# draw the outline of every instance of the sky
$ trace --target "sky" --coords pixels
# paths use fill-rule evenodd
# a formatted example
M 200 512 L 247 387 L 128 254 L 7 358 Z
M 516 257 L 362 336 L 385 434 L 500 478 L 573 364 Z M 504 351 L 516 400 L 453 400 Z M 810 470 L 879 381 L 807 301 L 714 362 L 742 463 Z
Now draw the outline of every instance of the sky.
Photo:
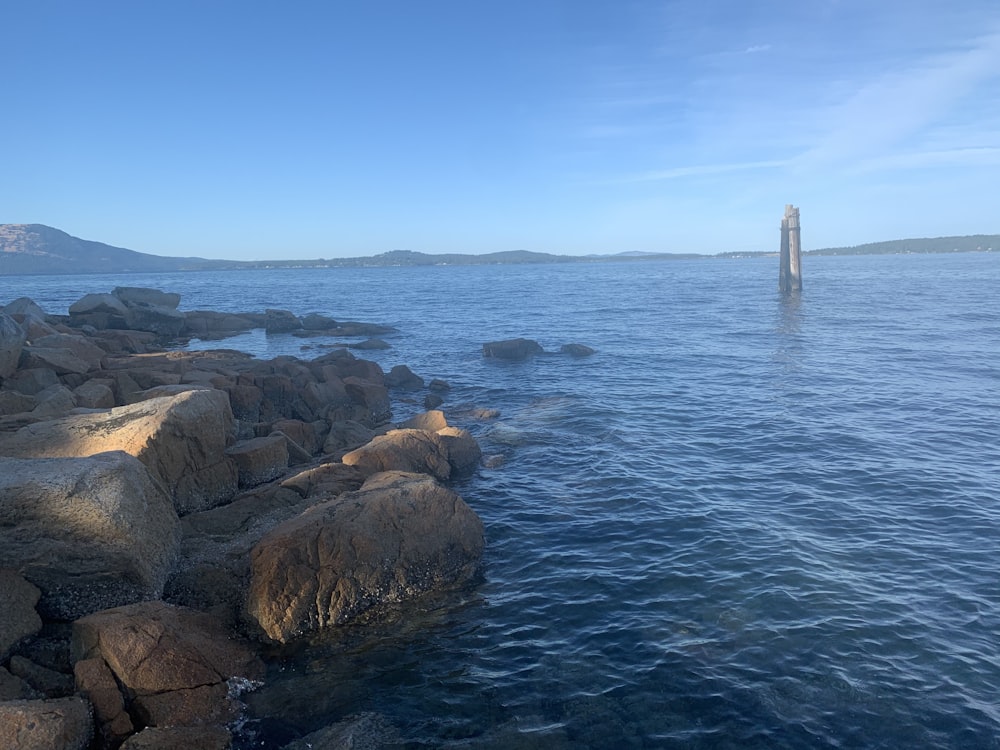
M 0 3 L 0 223 L 45 223 L 79 237 L 159 255 L 239 259 L 299 259 L 367 256 L 398 249 L 435 253 L 523 250 L 575 255 L 642 251 L 682 253 L 777 250 L 785 203 L 800 207 L 804 250 L 914 237 L 1000 233 L 1000 1 L 990 0 L 463 0 L 191 1 L 32 0 Z

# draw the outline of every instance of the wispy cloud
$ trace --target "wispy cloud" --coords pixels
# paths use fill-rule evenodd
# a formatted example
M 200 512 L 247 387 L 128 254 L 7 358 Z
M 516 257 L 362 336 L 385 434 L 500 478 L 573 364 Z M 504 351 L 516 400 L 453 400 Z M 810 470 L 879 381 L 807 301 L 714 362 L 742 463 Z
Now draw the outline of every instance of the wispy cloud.
M 921 59 L 902 69 L 888 72 L 864 84 L 845 100 L 815 114 L 820 134 L 814 145 L 795 159 L 795 166 L 805 169 L 834 164 L 849 166 L 899 148 L 912 139 L 924 136 L 935 124 L 947 122 L 957 108 L 968 100 L 983 86 L 1000 79 L 1000 32 L 979 38 L 965 50 Z M 934 153 L 943 154 L 981 145 L 981 143 L 954 143 L 952 149 L 937 149 Z M 984 137 L 995 130 L 996 122 L 985 122 L 980 132 Z
M 660 181 L 689 177 L 716 175 L 736 172 L 779 168 L 788 165 L 788 160 L 770 160 L 764 161 L 712 164 L 695 165 L 656 170 L 625 176 L 612 181 L 619 184 Z
M 768 51 L 772 48 L 770 44 L 760 44 L 758 45 L 754 45 L 747 47 L 743 52 L 747 54 L 752 54 L 764 52 Z

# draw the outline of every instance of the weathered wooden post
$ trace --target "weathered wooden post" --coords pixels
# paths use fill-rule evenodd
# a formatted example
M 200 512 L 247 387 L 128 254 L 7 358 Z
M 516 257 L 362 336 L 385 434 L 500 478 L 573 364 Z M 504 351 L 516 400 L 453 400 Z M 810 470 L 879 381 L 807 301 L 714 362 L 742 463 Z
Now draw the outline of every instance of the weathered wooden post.
M 784 292 L 800 290 L 802 285 L 801 276 L 801 243 L 799 217 L 799 209 L 789 204 L 785 208 L 785 213 L 781 223 L 780 270 L 779 268 L 779 289 Z

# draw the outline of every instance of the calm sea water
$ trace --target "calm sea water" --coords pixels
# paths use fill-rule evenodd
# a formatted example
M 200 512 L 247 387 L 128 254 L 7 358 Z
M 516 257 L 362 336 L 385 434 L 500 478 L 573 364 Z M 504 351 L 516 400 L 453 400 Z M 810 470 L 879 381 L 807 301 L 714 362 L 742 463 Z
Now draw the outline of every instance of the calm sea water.
M 456 487 L 486 522 L 488 545 L 482 582 L 469 591 L 424 604 L 396 624 L 273 653 L 267 685 L 247 698 L 252 716 L 247 746 L 273 746 L 352 714 L 375 711 L 393 725 L 408 748 L 1000 748 L 1000 254 L 805 258 L 805 290 L 796 298 L 778 295 L 776 258 L 603 264 L 365 269 L 0 279 L 0 302 L 25 294 L 58 313 L 85 293 L 138 284 L 182 293 L 181 309 L 254 310 L 276 307 L 398 326 L 391 350 L 363 355 L 452 383 L 445 412 L 478 435 L 486 453 L 505 457 L 501 467 L 481 470 Z M 533 337 L 549 350 L 576 341 L 599 350 L 584 360 L 551 353 L 515 364 L 482 359 L 482 342 L 514 336 Z M 253 333 L 221 343 L 263 356 L 320 354 L 301 339 Z M 472 422 L 461 415 L 472 406 L 500 409 L 495 421 Z M 399 402 L 397 419 L 419 409 L 419 404 Z

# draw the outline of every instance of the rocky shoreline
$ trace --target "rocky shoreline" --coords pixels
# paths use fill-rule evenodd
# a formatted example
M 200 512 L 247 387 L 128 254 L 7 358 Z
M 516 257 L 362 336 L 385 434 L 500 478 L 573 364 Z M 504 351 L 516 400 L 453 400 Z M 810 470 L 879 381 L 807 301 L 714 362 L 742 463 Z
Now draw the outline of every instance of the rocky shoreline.
M 425 381 L 402 365 L 388 372 L 340 347 L 309 361 L 287 356 L 264 361 L 233 350 L 179 351 L 164 346 L 178 337 L 222 338 L 254 328 L 306 336 L 378 336 L 392 331 L 386 327 L 276 310 L 243 314 L 178 311 L 179 295 L 128 287 L 82 297 L 65 316 L 49 315 L 27 297 L 0 307 L 0 746 L 11 748 L 228 748 L 240 709 L 239 694 L 267 680 L 260 650 L 349 624 L 376 620 L 386 608 L 475 579 L 484 545 L 483 522 L 446 482 L 479 466 L 482 451 L 468 430 L 449 425 L 439 409 L 449 385 Z M 423 395 L 427 411 L 399 425 L 392 422 L 392 394 L 399 388 Z M 336 725 L 287 747 L 336 747 L 347 728 Z

